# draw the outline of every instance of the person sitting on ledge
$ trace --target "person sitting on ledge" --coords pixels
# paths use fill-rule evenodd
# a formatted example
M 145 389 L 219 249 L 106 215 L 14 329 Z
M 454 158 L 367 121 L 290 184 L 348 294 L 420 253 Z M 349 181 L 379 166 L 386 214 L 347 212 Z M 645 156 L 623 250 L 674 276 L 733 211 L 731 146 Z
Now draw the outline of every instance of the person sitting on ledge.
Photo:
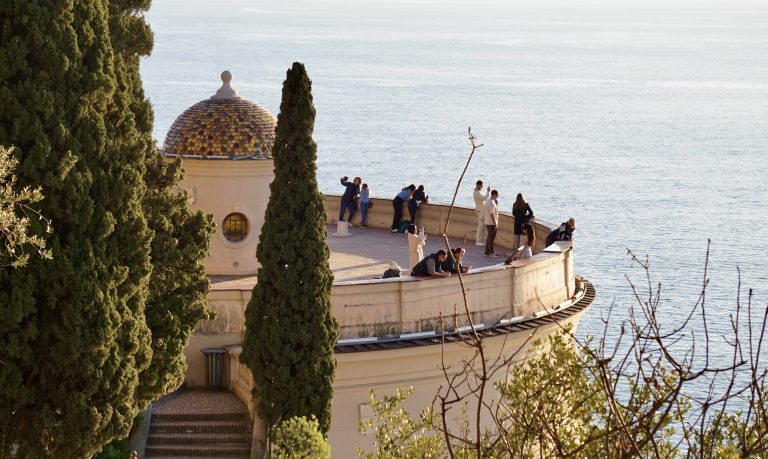
M 442 264 L 447 260 L 447 252 L 442 249 L 426 257 L 414 266 L 411 271 L 411 276 L 423 276 L 446 277 L 451 276 L 450 272 L 445 272 L 442 268 Z
M 535 239 L 535 233 L 532 226 L 527 223 L 522 226 L 523 235 L 525 238 L 524 244 L 522 247 L 523 251 L 520 257 L 524 259 L 529 258 L 533 256 L 533 248 L 536 242 Z
M 576 227 L 576 223 L 574 218 L 570 218 L 567 222 L 563 222 L 560 226 L 551 232 L 549 234 L 546 239 L 546 246 L 550 246 L 556 241 L 573 241 L 574 238 L 573 233 Z
M 461 262 L 466 251 L 465 248 L 453 248 L 449 254 L 448 252 L 445 262 L 441 263 L 441 267 L 443 271 L 451 273 L 458 273 L 459 271 L 463 274 L 468 272 L 469 268 L 462 265 Z

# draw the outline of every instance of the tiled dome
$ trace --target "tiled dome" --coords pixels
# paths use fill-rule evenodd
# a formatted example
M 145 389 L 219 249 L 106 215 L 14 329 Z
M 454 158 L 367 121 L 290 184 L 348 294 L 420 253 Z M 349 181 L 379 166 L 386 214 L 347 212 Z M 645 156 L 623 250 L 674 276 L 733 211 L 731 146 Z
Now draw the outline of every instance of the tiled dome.
M 164 143 L 163 153 L 170 156 L 195 157 L 217 159 L 237 159 L 242 158 L 271 159 L 275 133 L 276 119 L 270 112 L 260 105 L 242 98 L 230 87 L 231 74 L 226 70 L 222 75 L 223 85 L 215 95 L 190 107 L 177 118 L 169 130 Z

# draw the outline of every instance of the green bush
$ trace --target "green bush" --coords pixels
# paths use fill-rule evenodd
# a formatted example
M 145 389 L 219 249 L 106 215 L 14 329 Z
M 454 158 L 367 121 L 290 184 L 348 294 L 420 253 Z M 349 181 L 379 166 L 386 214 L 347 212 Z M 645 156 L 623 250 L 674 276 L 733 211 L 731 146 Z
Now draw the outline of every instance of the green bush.
M 303 416 L 301 417 L 293 417 L 279 424 L 276 429 L 274 435 L 275 457 L 279 459 L 301 459 L 305 458 L 320 459 L 330 459 L 330 448 L 319 429 L 319 424 L 317 419 L 313 415 L 309 420 Z
M 130 457 L 131 450 L 129 440 L 127 437 L 126 439 L 115 440 L 107 444 L 102 450 L 91 459 L 126 459 Z M 130 433 L 132 434 L 137 427 L 143 420 L 143 415 L 139 414 L 134 418 Z
M 122 439 L 113 441 L 106 445 L 102 451 L 93 457 L 93 459 L 127 459 L 130 455 L 130 447 L 128 439 Z

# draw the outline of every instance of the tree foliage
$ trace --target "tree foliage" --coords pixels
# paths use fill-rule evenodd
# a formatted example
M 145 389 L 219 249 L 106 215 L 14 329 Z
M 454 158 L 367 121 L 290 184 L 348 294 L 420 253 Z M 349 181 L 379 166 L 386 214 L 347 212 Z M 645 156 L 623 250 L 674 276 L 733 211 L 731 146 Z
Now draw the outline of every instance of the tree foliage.
M 242 360 L 252 371 L 254 378 L 254 395 L 260 415 L 271 428 L 282 420 L 297 416 L 316 416 L 322 432 L 327 432 L 330 426 L 332 389 L 335 366 L 333 349 L 337 336 L 337 323 L 331 312 L 330 294 L 333 278 L 330 268 L 327 240 L 325 199 L 318 189 L 316 175 L 317 146 L 312 138 L 315 114 L 311 92 L 311 83 L 302 64 L 294 63 L 284 83 L 273 152 L 275 177 L 270 186 L 271 193 L 257 251 L 259 263 L 258 280 L 247 308 Z
M 360 432 L 365 435 L 372 435 L 374 439 L 372 451 L 368 451 L 363 448 L 358 448 L 358 456 L 365 459 L 437 459 L 445 456 L 442 438 L 431 429 L 431 423 L 429 411 L 425 413 L 418 419 L 413 418 L 403 405 L 408 396 L 413 393 L 413 388 L 406 391 L 398 388 L 393 395 L 386 395 L 378 399 L 372 390 L 369 397 L 372 416 L 362 421 L 359 426 Z
M 760 359 L 766 330 L 768 307 L 760 311 L 752 309 L 751 291 L 746 305 L 737 300 L 731 320 L 732 333 L 718 341 L 708 337 L 705 295 L 707 282 L 706 275 L 699 301 L 678 321 L 658 321 L 661 287 L 654 289 L 649 274 L 647 297 L 631 282 L 638 304 L 617 328 L 620 337 L 610 345 L 607 336 L 611 321 L 606 317 L 604 334 L 598 339 L 578 340 L 567 326 L 544 342 L 535 341 L 523 360 L 467 369 L 460 383 L 447 376 L 446 384 L 436 396 L 436 406 L 429 407 L 420 421 L 409 419 L 376 423 L 372 431 L 379 445 L 383 440 L 402 439 L 402 426 L 428 420 L 428 429 L 408 435 L 409 445 L 438 434 L 442 441 L 419 450 L 421 455 L 429 454 L 457 458 L 502 457 L 531 458 L 545 457 L 568 458 L 711 458 L 766 457 L 768 453 L 768 392 L 766 364 Z M 396 396 L 373 401 L 374 418 L 389 419 L 405 400 L 399 390 Z M 500 370 L 511 374 L 505 383 L 494 382 L 495 395 L 479 399 L 477 378 L 491 382 L 490 375 Z M 474 425 L 474 407 L 480 405 L 496 427 L 468 433 L 467 426 Z M 470 408 L 446 422 L 447 409 L 454 405 L 444 404 L 444 391 L 459 395 L 450 402 Z M 375 457 L 407 458 L 413 455 L 391 447 Z M 648 263 L 631 257 L 648 272 Z M 693 329 L 703 330 L 704 337 L 697 337 Z M 709 356 L 717 349 L 718 359 Z M 723 360 L 725 349 L 731 353 Z M 694 326 L 694 317 L 702 321 Z
M 19 191 L 15 190 L 16 178 L 13 172 L 19 163 L 11 154 L 12 149 L 0 147 L 0 268 L 10 266 L 17 268 L 27 264 L 31 251 L 44 258 L 50 258 L 50 251 L 45 249 L 45 241 L 41 236 L 28 233 L 31 219 L 43 220 L 48 223 L 40 213 L 30 206 L 43 199 L 40 187 L 34 188 L 27 186 Z M 51 229 L 48 225 L 47 229 L 50 233 Z
M 301 417 L 293 417 L 280 423 L 275 430 L 275 447 L 276 451 L 274 455 L 277 459 L 302 459 L 306 458 L 321 459 L 331 459 L 330 447 L 319 429 L 319 424 L 316 418 L 312 417 L 309 419 L 303 416 Z
M 152 358 L 148 367 L 141 372 L 139 386 L 136 396 L 137 404 L 141 406 L 179 387 L 183 381 L 186 364 L 183 349 L 200 319 L 212 317 L 205 298 L 210 285 L 202 262 L 209 251 L 209 243 L 213 228 L 212 218 L 199 211 L 194 213 L 188 209 L 186 193 L 178 191 L 177 186 L 182 177 L 181 160 L 167 161 L 157 152 L 151 135 L 153 118 L 152 108 L 143 91 L 139 69 L 140 57 L 150 53 L 153 43 L 153 34 L 140 14 L 150 6 L 148 0 L 111 0 L 110 5 L 109 25 L 119 81 L 125 95 L 121 113 L 134 120 L 135 128 L 128 132 L 136 150 L 145 157 L 143 181 L 146 188 L 140 207 L 153 234 L 150 250 L 151 272 L 145 310 L 145 319 L 151 333 Z
M 141 14 L 148 6 L 148 1 L 9 0 L 0 5 L 0 144 L 16 146 L 18 188 L 40 189 L 45 198 L 33 207 L 51 221 L 52 233 L 47 235 L 45 222 L 32 219 L 29 223 L 30 235 L 45 238 L 53 260 L 31 258 L 25 269 L 0 271 L 0 346 L 4 351 L 0 368 L 0 458 L 18 446 L 17 457 L 89 457 L 108 441 L 126 436 L 134 417 L 149 398 L 179 381 L 178 350 L 191 322 L 202 313 L 199 300 L 206 288 L 200 281 L 199 258 L 207 248 L 202 233 L 209 227 L 204 217 L 187 215 L 180 207 L 181 201 L 170 192 L 179 173 L 168 170 L 153 157 L 151 109 L 142 94 L 137 59 L 151 50 L 151 34 Z M 173 277 L 173 270 L 179 275 L 177 288 L 157 285 Z M 144 316 L 148 305 L 155 322 Z M 183 220 L 188 227 L 170 228 Z M 182 268 L 192 268 L 188 278 Z M 171 361 L 168 371 L 160 367 Z
M 154 235 L 150 252 L 153 268 L 150 279 L 145 315 L 152 336 L 152 359 L 149 366 L 141 373 L 137 398 L 139 406 L 145 406 L 149 402 L 176 389 L 182 384 L 187 366 L 183 350 L 200 319 L 214 318 L 206 303 L 209 281 L 202 261 L 208 253 L 213 224 L 211 216 L 199 212 L 191 213 L 186 204 L 187 198 L 186 193 L 177 193 L 176 186 L 181 177 L 181 165 L 179 160 L 170 163 L 157 154 L 147 156 L 147 170 L 145 176 L 147 190 L 142 205 Z

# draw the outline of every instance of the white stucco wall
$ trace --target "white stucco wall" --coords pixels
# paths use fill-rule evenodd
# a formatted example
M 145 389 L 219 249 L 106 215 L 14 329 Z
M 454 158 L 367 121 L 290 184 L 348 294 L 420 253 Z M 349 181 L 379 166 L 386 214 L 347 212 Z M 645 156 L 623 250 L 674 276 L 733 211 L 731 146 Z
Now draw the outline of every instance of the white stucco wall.
M 269 186 L 273 179 L 273 161 L 264 159 L 196 159 L 184 158 L 183 165 L 185 176 L 179 185 L 189 193 L 191 209 L 213 214 L 216 230 L 211 241 L 211 251 L 205 262 L 208 275 L 239 275 L 256 274 L 259 265 L 255 257 L 255 253 L 270 193 Z M 221 230 L 223 219 L 232 212 L 242 213 L 247 219 L 249 228 L 248 234 L 244 241 L 232 242 L 227 240 Z

